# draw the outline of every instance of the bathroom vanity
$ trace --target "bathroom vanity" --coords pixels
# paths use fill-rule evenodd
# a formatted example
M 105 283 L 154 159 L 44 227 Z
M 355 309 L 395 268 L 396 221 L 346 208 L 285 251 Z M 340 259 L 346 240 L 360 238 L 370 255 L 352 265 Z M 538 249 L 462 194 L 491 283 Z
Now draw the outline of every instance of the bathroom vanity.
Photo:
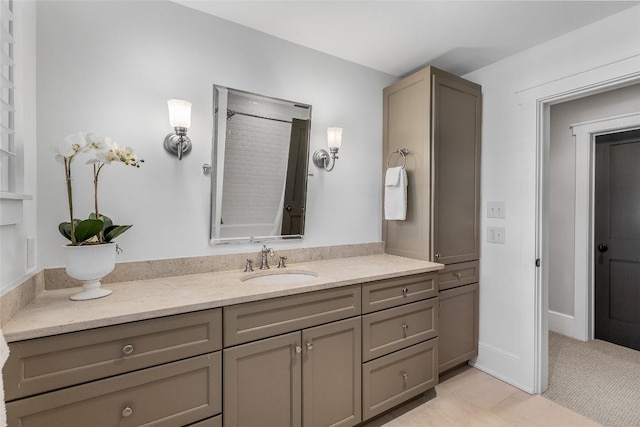
M 438 272 L 443 265 L 382 254 L 296 264 L 288 271 L 314 273 L 303 283 L 281 283 L 275 275 L 271 285 L 247 280 L 265 273 L 220 272 L 127 282 L 108 286 L 115 292 L 106 299 L 78 303 L 67 300 L 72 289 L 46 292 L 3 327 L 12 352 L 3 372 L 9 426 L 90 425 L 94 426 L 177 425 L 214 426 L 353 426 L 378 415 L 435 386 L 438 378 Z

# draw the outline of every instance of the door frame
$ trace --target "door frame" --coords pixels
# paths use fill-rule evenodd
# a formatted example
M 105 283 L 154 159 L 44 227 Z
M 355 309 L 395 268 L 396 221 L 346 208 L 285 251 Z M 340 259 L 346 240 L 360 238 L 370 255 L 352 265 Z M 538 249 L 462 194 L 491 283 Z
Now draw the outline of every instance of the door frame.
M 533 392 L 541 395 L 548 387 L 548 365 L 549 279 L 549 168 L 550 136 L 550 107 L 553 105 L 640 83 L 640 72 L 631 64 L 632 71 L 625 73 L 615 69 L 623 64 L 610 64 L 613 69 L 606 67 L 591 70 L 530 88 L 517 93 L 518 103 L 523 109 L 524 115 L 528 105 L 535 108 L 536 119 L 535 128 L 536 133 L 535 198 L 535 256 L 540 262 L 540 267 L 535 269 L 534 328 Z
M 595 151 L 596 137 L 600 135 L 640 129 L 640 112 L 599 119 L 570 125 L 575 139 L 576 153 L 575 157 L 576 177 L 575 198 L 574 229 L 574 316 L 566 316 L 564 321 L 558 322 L 559 330 L 566 335 L 584 341 L 594 339 L 595 321 L 595 269 L 593 258 L 595 244 L 594 237 L 594 226 L 595 204 L 594 192 L 595 180 Z

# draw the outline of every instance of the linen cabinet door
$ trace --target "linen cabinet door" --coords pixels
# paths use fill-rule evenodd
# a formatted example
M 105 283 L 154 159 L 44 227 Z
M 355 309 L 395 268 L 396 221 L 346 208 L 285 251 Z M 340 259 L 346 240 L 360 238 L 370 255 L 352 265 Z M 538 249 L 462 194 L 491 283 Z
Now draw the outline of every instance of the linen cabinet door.
M 480 158 L 481 104 L 481 91 L 480 86 L 442 72 L 435 72 L 433 76 L 433 142 L 433 180 L 432 184 L 433 210 L 432 236 L 433 240 L 433 261 L 448 264 L 475 260 L 479 259 Z
M 300 332 L 295 332 L 242 345 L 224 350 L 224 364 L 223 421 L 225 427 L 245 427 L 266 426 L 295 427 L 301 425 L 301 373 L 302 353 Z
M 361 420 L 361 317 L 357 317 L 308 329 L 302 332 L 304 354 L 303 361 L 303 426 L 308 427 L 345 427 L 357 425 Z
M 478 321 L 479 287 L 478 282 L 440 292 L 439 297 L 440 304 L 439 313 L 439 370 L 439 374 L 475 357 L 478 353 Z

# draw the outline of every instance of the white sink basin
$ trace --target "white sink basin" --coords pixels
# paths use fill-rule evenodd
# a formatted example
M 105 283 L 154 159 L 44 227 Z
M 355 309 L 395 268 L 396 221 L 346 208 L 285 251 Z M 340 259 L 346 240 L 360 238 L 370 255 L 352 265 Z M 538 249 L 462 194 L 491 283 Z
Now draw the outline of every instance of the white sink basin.
M 247 276 L 241 279 L 242 282 L 250 284 L 268 285 L 283 284 L 294 284 L 301 283 L 312 280 L 318 276 L 315 272 L 299 270 L 289 270 L 287 271 L 261 272 L 256 275 Z

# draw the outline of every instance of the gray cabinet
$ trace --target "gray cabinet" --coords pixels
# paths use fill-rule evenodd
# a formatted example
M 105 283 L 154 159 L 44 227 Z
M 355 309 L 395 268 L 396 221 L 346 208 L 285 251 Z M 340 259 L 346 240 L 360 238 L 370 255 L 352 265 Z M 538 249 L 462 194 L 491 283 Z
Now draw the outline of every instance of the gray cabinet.
M 448 264 L 475 260 L 479 259 L 480 154 L 481 110 L 481 86 L 432 67 L 428 67 L 384 89 L 383 112 L 383 153 L 386 169 L 388 158 L 394 150 L 407 149 L 406 168 L 408 177 L 407 216 L 406 221 L 383 221 L 383 237 L 386 253 Z M 392 156 L 390 166 L 397 164 L 399 157 Z
M 439 309 L 440 331 L 439 356 L 439 373 L 455 367 L 468 361 L 478 355 L 479 305 L 479 261 L 466 262 L 448 265 L 438 273 L 439 291 Z
M 410 276 L 374 282 L 362 285 L 363 304 L 362 331 L 363 362 L 362 369 L 362 420 L 368 420 L 418 395 L 435 386 L 438 381 L 438 335 L 439 331 L 438 300 L 438 274 L 418 274 Z
M 469 360 L 478 355 L 478 317 L 479 289 L 478 282 L 442 291 L 439 295 L 439 313 L 440 319 L 439 342 L 439 372 L 443 372 Z
M 360 318 L 356 317 L 224 349 L 224 427 L 247 426 L 353 426 L 361 421 L 361 376 Z
M 477 355 L 478 306 L 469 305 L 468 296 L 459 300 L 443 299 L 445 289 L 475 283 L 475 297 L 477 303 L 478 285 L 478 267 L 480 240 L 480 164 L 482 101 L 481 86 L 433 67 L 427 67 L 384 89 L 383 112 L 383 157 L 387 168 L 387 158 L 391 155 L 390 167 L 396 165 L 401 158 L 392 154 L 396 150 L 407 149 L 406 168 L 408 178 L 407 217 L 405 221 L 383 221 L 383 237 L 386 253 L 442 263 L 446 265 L 444 274 L 440 274 L 439 347 L 441 371 L 462 363 Z
M 10 358 L 3 369 L 3 376 L 8 402 L 6 406 L 8 425 L 29 427 L 89 425 L 94 426 L 122 426 L 153 425 L 162 426 L 185 425 L 211 418 L 222 411 L 222 359 L 220 350 L 222 342 L 221 309 L 214 309 L 80 332 L 14 343 L 10 344 Z

